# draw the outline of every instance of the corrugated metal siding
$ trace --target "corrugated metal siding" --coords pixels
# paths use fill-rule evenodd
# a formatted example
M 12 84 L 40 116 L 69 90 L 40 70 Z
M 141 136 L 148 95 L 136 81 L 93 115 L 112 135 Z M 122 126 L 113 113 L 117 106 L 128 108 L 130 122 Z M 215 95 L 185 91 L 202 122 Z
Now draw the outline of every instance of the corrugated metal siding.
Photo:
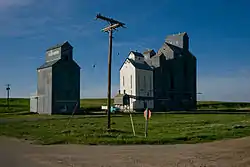
M 43 114 L 49 114 L 60 113 L 60 109 L 64 108 L 64 103 L 67 107 L 68 111 L 72 112 L 77 103 L 78 107 L 75 109 L 79 109 L 80 99 L 80 67 L 73 61 L 72 50 L 73 48 L 67 41 L 62 44 L 57 45 L 47 50 L 46 55 L 46 63 L 39 68 L 38 69 L 38 84 L 37 88 L 38 100 L 38 113 Z
M 37 97 L 30 97 L 30 112 L 37 113 L 38 111 L 38 104 L 37 106 L 38 101 Z
M 160 67 L 156 67 L 154 70 L 155 99 L 156 99 L 154 108 L 158 111 L 170 110 L 174 110 L 195 109 L 196 107 L 196 58 L 184 51 L 181 57 L 179 52 L 173 52 L 175 59 L 168 59 L 168 58 L 173 56 L 171 55 L 164 55 L 167 59 L 160 59 Z M 188 63 L 187 64 L 187 78 L 184 77 L 184 62 Z M 170 84 L 171 80 L 170 73 L 172 73 L 173 77 L 174 88 L 171 90 Z M 183 101 L 188 101 L 186 100 L 192 96 L 192 100 L 190 100 L 184 104 Z M 170 52 L 165 52 L 165 54 L 173 54 Z M 171 96 L 173 98 L 171 101 Z
M 48 67 L 50 68 L 46 68 L 38 70 L 38 91 L 37 89 L 38 97 L 38 113 L 41 114 L 51 114 L 52 95 L 52 67 Z
M 75 60 L 62 61 L 62 60 L 56 64 L 53 68 L 53 114 L 58 114 L 63 112 L 72 113 L 75 107 L 78 111 L 80 104 L 80 69 L 78 65 L 73 61 Z M 66 104 L 67 111 L 63 111 L 62 108 L 63 110 Z M 76 104 L 78 104 L 77 108 Z M 64 101 L 64 103 L 61 102 Z

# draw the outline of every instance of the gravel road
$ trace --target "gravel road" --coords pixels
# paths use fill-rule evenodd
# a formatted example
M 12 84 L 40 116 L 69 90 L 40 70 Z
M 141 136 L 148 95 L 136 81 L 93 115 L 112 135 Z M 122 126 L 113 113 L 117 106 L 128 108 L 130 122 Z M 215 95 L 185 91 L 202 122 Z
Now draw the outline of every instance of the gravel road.
M 234 166 L 241 167 L 250 166 L 250 137 L 238 139 L 219 141 L 210 143 L 198 144 L 166 145 L 162 145 L 152 146 L 148 145 L 118 146 L 95 146 L 73 145 L 57 145 L 49 146 L 33 145 L 27 142 L 5 137 L 0 137 L 0 167 L 169 167 L 167 166 L 179 167 L 183 166 L 188 167 L 213 167 L 217 166 L 222 167 L 227 167 Z

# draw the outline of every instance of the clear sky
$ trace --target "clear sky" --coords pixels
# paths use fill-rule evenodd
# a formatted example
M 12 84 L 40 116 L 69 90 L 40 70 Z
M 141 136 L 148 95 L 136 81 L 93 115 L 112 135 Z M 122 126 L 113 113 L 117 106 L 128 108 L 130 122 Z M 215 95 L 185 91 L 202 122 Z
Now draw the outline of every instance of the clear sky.
M 45 62 L 45 50 L 49 47 L 67 40 L 74 46 L 74 58 L 81 67 L 81 97 L 106 97 L 107 87 L 107 68 L 108 34 L 103 33 L 99 30 L 107 25 L 103 22 L 94 20 L 97 13 L 112 17 L 126 23 L 127 27 L 115 33 L 113 52 L 112 77 L 113 95 L 117 92 L 119 85 L 119 69 L 130 50 L 137 50 L 143 52 L 146 48 L 160 49 L 167 35 L 180 32 L 188 32 L 190 39 L 190 50 L 198 59 L 198 92 L 204 93 L 197 96 L 202 100 L 248 101 L 250 101 L 250 12 L 250 0 L 212 0 L 208 1 L 198 0 L 146 0 L 142 1 L 128 0 L 121 1 L 115 0 L 96 1 L 86 0 L 0 0 L 0 53 L 1 57 L 0 64 L 0 97 L 6 96 L 5 84 L 10 83 L 12 88 L 11 97 L 27 97 L 36 90 L 37 80 L 36 68 Z M 92 68 L 93 64 L 96 64 L 96 68 Z

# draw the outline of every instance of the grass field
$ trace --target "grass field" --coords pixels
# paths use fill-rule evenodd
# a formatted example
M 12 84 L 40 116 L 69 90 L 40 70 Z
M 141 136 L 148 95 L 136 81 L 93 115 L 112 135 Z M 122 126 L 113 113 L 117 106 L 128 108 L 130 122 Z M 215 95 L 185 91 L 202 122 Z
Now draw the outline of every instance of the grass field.
M 3 115 L 12 115 L 23 114 L 27 113 L 28 110 L 29 112 L 29 100 L 27 99 L 10 99 L 10 107 L 8 108 L 6 104 L 6 99 L 0 99 L 0 116 Z
M 209 101 L 200 101 L 202 102 L 197 102 L 197 108 L 200 109 L 235 109 L 246 108 L 250 108 L 250 103 L 244 102 L 229 102 Z M 3 112 L 12 112 L 29 110 L 29 99 L 22 98 L 24 99 L 12 98 L 14 99 L 10 99 L 10 110 L 7 110 L 6 105 L 6 99 L 0 99 L 0 113 Z M 106 99 L 81 99 L 80 106 L 85 109 L 90 110 L 100 110 L 100 109 L 102 105 L 106 105 L 107 101 Z
M 112 116 L 112 131 L 107 132 L 106 127 L 107 120 L 106 116 L 99 117 L 83 116 L 74 116 L 68 125 L 70 116 L 49 116 L 29 114 L 29 99 L 11 99 L 9 110 L 6 106 L 6 99 L 0 99 L 0 135 L 12 136 L 18 138 L 27 139 L 42 144 L 74 143 L 89 144 L 161 144 L 184 143 L 192 143 L 203 142 L 221 139 L 241 137 L 250 135 L 250 115 L 246 114 L 236 114 L 232 115 L 228 114 L 159 114 L 153 114 L 149 124 L 149 135 L 147 139 L 144 138 L 144 120 L 143 115 L 133 115 L 134 124 L 135 126 L 136 136 L 133 136 L 129 115 L 124 115 L 120 116 L 116 115 Z M 198 105 L 200 109 L 223 108 L 242 108 L 249 107 L 250 103 L 237 103 L 215 102 L 199 102 Z M 81 101 L 81 107 L 89 109 L 95 108 L 99 109 L 101 105 L 105 105 L 107 99 L 85 99 Z
M 0 99 L 0 117 L 14 117 L 26 115 L 30 115 L 29 110 L 29 99 L 21 98 L 16 98 L 10 99 L 10 108 L 8 109 L 6 105 L 6 99 L 1 98 L 3 99 Z M 227 102 L 209 101 L 206 101 L 202 102 L 198 102 L 197 105 L 198 110 L 231 110 L 242 109 L 246 109 L 250 110 L 250 103 L 232 102 Z M 107 101 L 106 99 L 81 99 L 80 107 L 84 109 L 83 110 L 89 112 L 87 113 L 94 111 L 100 111 L 102 105 L 106 105 Z
M 15 137 L 30 140 L 40 144 L 61 144 L 65 143 L 96 144 L 162 144 L 185 143 L 192 143 L 212 141 L 220 139 L 241 137 L 250 135 L 250 115 L 224 115 L 217 114 L 204 115 L 197 115 L 191 114 L 185 115 L 163 114 L 154 114 L 149 123 L 149 135 L 147 139 L 144 138 L 144 119 L 142 115 L 134 115 L 134 122 L 136 134 L 135 138 L 133 135 L 129 116 L 112 117 L 112 132 L 106 132 L 106 117 L 91 117 L 85 118 L 82 116 L 73 118 L 68 126 L 68 119 L 49 119 L 28 121 L 8 122 L 0 122 L 0 135 L 12 136 Z
M 228 102 L 212 101 L 200 101 L 198 102 L 197 103 L 197 109 L 225 109 L 250 109 L 250 103 L 248 102 Z

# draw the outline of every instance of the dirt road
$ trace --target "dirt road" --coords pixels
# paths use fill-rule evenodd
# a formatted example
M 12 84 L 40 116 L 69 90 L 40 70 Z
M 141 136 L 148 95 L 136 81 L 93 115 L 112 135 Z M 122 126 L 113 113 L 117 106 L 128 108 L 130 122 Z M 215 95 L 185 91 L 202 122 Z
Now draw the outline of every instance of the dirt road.
M 195 167 L 210 167 L 214 166 L 225 167 L 235 166 L 240 167 L 250 166 L 250 137 L 246 138 L 209 143 L 192 145 L 176 145 L 154 146 L 94 146 L 72 145 L 62 145 L 46 146 L 32 145 L 26 142 L 22 142 L 17 140 L 4 137 L 0 137 L 0 166 L 3 167 L 102 167 L 161 167 L 176 166 Z

